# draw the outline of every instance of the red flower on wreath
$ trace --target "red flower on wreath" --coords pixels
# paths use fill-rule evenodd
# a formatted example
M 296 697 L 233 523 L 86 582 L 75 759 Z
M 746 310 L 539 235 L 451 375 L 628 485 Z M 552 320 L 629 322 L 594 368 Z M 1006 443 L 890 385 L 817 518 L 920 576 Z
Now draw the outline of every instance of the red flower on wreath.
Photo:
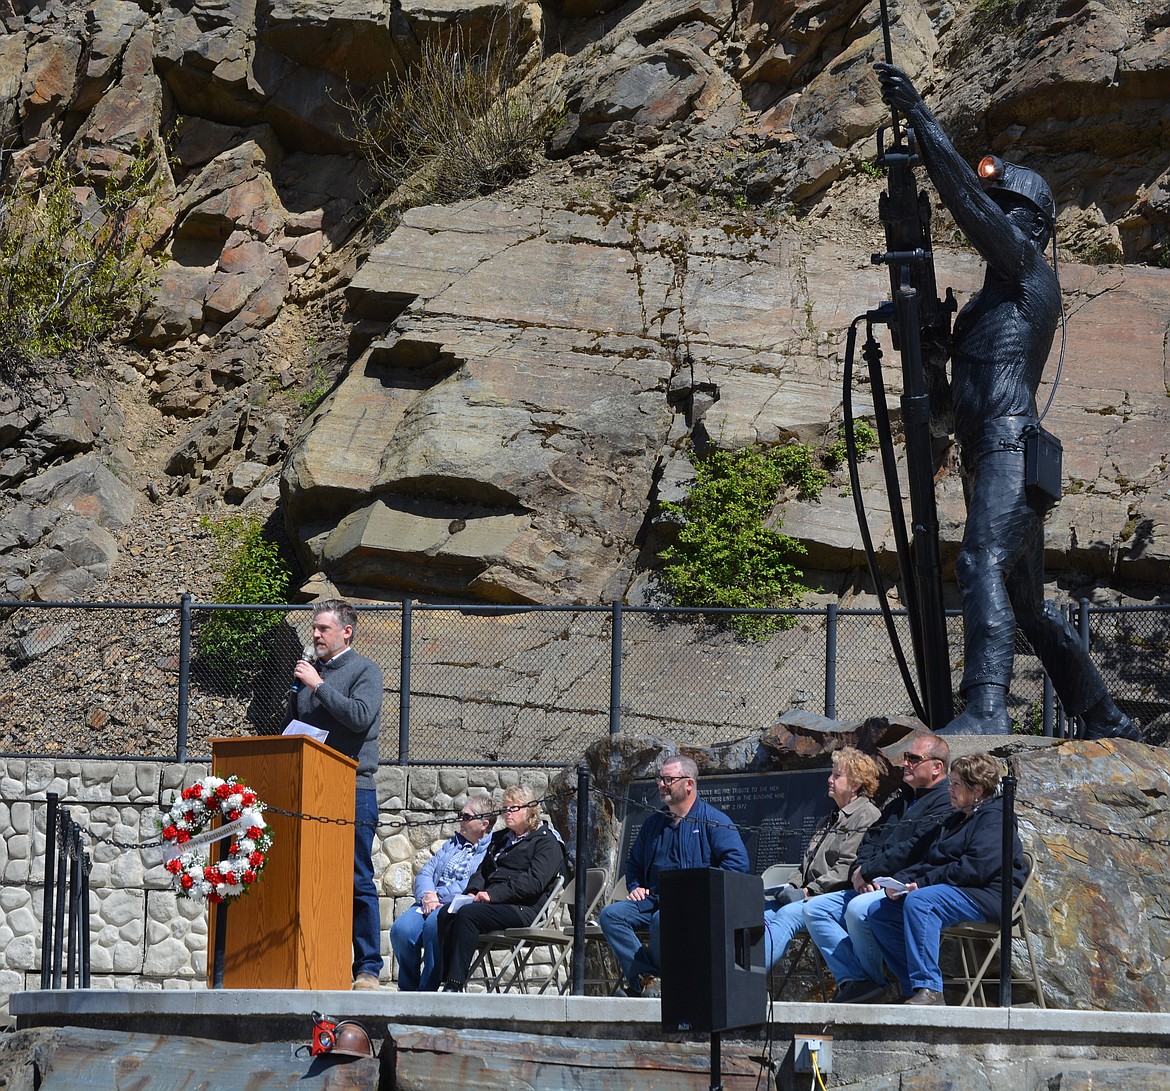
M 249 864 L 254 868 L 258 868 L 262 866 L 265 860 L 265 857 L 263 853 L 259 851 L 254 851 L 249 855 L 248 860 Z
M 183 874 L 179 880 L 180 885 L 185 889 L 189 890 L 194 884 L 194 880 L 192 876 L 188 874 Z
M 219 799 L 227 799 L 233 794 L 234 786 L 226 782 L 219 785 L 216 790 L 216 794 Z
M 247 884 L 251 884 L 255 882 L 257 877 L 257 872 L 250 867 L 243 872 L 242 879 L 243 883 Z

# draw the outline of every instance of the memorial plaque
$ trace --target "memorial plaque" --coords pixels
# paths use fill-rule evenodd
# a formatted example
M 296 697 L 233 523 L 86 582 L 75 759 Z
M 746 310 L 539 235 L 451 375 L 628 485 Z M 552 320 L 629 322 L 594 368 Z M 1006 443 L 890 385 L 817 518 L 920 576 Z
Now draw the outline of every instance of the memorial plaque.
M 776 863 L 798 865 L 815 829 L 834 807 L 828 795 L 828 769 L 745 774 L 700 776 L 697 785 L 700 797 L 729 816 L 739 829 L 747 850 L 751 872 L 758 874 Z M 630 802 L 624 824 L 619 859 L 623 871 L 632 845 L 644 820 L 661 807 L 656 781 L 639 780 L 631 782 L 628 791 Z

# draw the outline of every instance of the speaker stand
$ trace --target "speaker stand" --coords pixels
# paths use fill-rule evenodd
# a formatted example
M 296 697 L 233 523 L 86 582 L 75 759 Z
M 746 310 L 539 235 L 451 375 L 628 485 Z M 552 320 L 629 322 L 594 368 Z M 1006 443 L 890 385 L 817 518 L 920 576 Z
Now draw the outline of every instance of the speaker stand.
M 721 1076 L 721 1037 L 719 1031 L 712 1031 L 710 1041 L 710 1080 L 709 1091 L 722 1091 Z

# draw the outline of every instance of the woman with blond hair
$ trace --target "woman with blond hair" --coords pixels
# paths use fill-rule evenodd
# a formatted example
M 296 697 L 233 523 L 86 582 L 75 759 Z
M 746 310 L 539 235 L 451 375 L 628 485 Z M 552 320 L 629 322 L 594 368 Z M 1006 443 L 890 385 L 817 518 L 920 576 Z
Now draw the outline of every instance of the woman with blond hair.
M 770 970 L 783 955 L 795 935 L 804 928 L 803 901 L 814 896 L 845 888 L 849 883 L 849 870 L 865 832 L 881 815 L 871 798 L 878 788 L 879 774 L 875 759 L 851 747 L 845 747 L 832 754 L 832 770 L 828 779 L 828 793 L 837 808 L 814 833 L 800 866 L 794 869 L 777 895 L 767 899 L 764 915 L 765 933 L 765 968 Z
M 540 807 L 532 788 L 518 785 L 504 791 L 502 813 L 505 827 L 493 834 L 481 864 L 464 889 L 472 901 L 439 909 L 439 933 L 442 950 L 442 992 L 461 992 L 465 988 L 467 976 L 481 933 L 530 925 L 566 868 L 566 855 L 562 841 L 542 819 Z
M 942 929 L 962 921 L 1000 922 L 1003 875 L 1003 804 L 998 792 L 1003 766 L 988 753 L 977 752 L 954 759 L 950 771 L 950 794 L 954 810 L 920 859 L 892 876 L 906 885 L 904 892 L 888 893 L 869 917 L 873 935 L 890 969 L 899 979 L 906 1005 L 944 1005 L 939 955 Z M 1013 827 L 1013 857 L 1011 863 L 1012 902 L 1018 897 L 1026 875 L 1021 842 Z

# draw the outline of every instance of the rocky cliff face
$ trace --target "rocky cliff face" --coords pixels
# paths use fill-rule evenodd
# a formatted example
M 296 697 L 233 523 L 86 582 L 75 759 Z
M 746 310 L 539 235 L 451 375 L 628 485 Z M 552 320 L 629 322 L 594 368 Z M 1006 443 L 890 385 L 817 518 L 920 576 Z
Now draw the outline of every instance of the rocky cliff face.
M 5 595 L 45 599 L 114 596 L 141 583 L 126 574 L 127 529 L 153 504 L 183 520 L 193 511 L 237 503 L 284 520 L 310 591 L 332 584 L 364 597 L 414 595 L 508 602 L 596 602 L 645 594 L 660 499 L 677 496 L 690 471 L 683 453 L 692 437 L 728 446 L 833 437 L 840 417 L 843 329 L 888 290 L 867 259 L 879 242 L 873 132 L 886 121 L 869 65 L 881 49 L 876 4 L 803 1 L 735 5 L 721 0 L 457 6 L 293 3 L 1 2 L 0 118 L 8 135 L 4 183 L 27 179 L 64 149 L 93 171 L 107 170 L 144 138 L 168 139 L 166 262 L 154 299 L 97 375 L 4 392 L 0 570 Z M 1170 10 L 1156 2 L 906 3 L 894 8 L 893 47 L 966 152 L 1009 155 L 1045 172 L 1057 194 L 1069 330 L 1066 370 L 1049 422 L 1064 441 L 1070 493 L 1050 519 L 1049 562 L 1102 581 L 1168 582 L 1166 434 L 1170 151 L 1163 114 L 1170 91 Z M 504 17 L 522 28 L 523 50 L 563 97 L 563 117 L 537 175 L 504 191 L 450 207 L 418 207 L 381 240 L 366 221 L 367 170 L 351 151 L 344 101 L 417 62 L 422 43 L 457 26 L 477 36 Z M 851 501 L 831 491 L 816 504 L 788 505 L 784 528 L 805 542 L 832 591 L 860 561 Z M 978 266 L 944 216 L 937 223 L 940 281 L 964 296 L 978 281 Z M 962 503 L 952 474 L 940 482 L 945 540 L 961 532 Z M 316 387 L 330 392 L 306 418 Z

